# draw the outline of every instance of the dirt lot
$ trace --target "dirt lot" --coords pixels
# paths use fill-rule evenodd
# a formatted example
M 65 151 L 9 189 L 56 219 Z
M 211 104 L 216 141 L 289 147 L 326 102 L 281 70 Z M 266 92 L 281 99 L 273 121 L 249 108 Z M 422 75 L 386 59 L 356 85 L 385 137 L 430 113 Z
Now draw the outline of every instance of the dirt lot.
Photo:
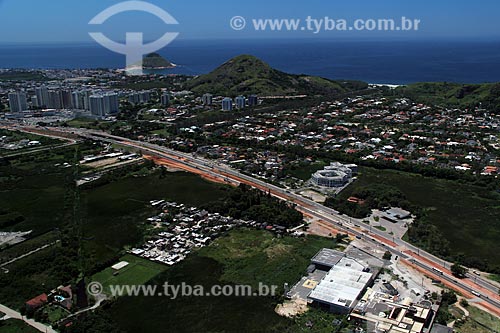
M 305 300 L 299 299 L 292 299 L 294 300 L 286 301 L 282 304 L 278 304 L 275 310 L 277 314 L 287 317 L 291 317 L 304 313 L 308 310 L 307 303 Z
M 85 165 L 92 168 L 98 168 L 110 165 L 115 164 L 119 162 L 119 159 L 117 158 L 110 158 L 101 160 L 95 162 L 87 163 Z
M 315 191 L 310 190 L 306 190 L 300 192 L 301 195 L 307 198 L 309 198 L 316 202 L 320 203 L 324 203 L 326 200 L 326 196 L 323 195 Z

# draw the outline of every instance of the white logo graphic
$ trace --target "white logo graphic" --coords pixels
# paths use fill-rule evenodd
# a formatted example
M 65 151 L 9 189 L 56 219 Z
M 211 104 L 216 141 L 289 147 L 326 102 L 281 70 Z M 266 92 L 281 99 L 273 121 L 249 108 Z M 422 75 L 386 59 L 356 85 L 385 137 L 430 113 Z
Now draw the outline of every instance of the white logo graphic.
M 148 44 L 144 44 L 144 37 L 142 32 L 126 32 L 126 44 L 121 44 L 111 40 L 102 33 L 98 32 L 90 32 L 89 35 L 101 45 L 112 51 L 126 56 L 127 72 L 131 74 L 139 75 L 143 75 L 143 56 L 150 53 L 157 51 L 164 47 L 173 41 L 179 34 L 174 32 L 166 32 L 162 37 L 155 41 Z M 106 9 L 93 18 L 89 23 L 91 25 L 100 25 L 115 15 L 125 12 L 132 11 L 140 11 L 149 13 L 158 17 L 166 24 L 179 24 L 176 19 L 160 7 L 144 1 L 126 1 L 112 6 Z
M 246 24 L 246 19 L 241 16 L 234 16 L 230 21 L 230 25 L 233 30 L 238 30 L 236 31 L 242 30 L 245 28 Z

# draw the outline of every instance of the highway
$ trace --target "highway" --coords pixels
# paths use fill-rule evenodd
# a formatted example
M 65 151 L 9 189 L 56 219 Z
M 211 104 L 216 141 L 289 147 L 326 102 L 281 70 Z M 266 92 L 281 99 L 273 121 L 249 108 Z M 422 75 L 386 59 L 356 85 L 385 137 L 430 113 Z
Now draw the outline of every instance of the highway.
M 347 217 L 332 209 L 284 189 L 261 180 L 241 173 L 225 165 L 190 154 L 184 153 L 154 144 L 111 135 L 107 133 L 84 129 L 66 128 L 51 128 L 52 131 L 70 132 L 89 139 L 117 144 L 151 154 L 191 168 L 194 168 L 212 177 L 238 183 L 244 183 L 267 192 L 280 199 L 295 203 L 298 209 L 329 224 L 336 229 L 362 239 L 373 244 L 380 246 L 403 259 L 407 260 L 433 276 L 437 276 L 458 290 L 465 290 L 492 306 L 500 313 L 499 288 L 484 278 L 472 273 L 468 273 L 468 279 L 460 280 L 453 276 L 449 271 L 451 264 L 400 239 L 390 237 L 385 233 L 377 229 L 373 229 L 366 225 L 360 220 Z M 29 127 L 21 130 L 30 131 Z

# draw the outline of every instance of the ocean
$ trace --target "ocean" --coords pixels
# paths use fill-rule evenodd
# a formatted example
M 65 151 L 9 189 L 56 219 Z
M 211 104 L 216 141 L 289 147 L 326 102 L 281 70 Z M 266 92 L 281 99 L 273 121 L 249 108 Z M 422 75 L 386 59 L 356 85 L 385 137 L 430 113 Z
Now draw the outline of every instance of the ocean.
M 332 41 L 311 39 L 307 40 L 182 40 L 176 41 L 159 52 L 163 57 L 180 66 L 174 69 L 162 70 L 161 74 L 184 74 L 195 75 L 209 72 L 227 60 L 239 54 L 252 54 L 262 59 L 275 68 L 289 73 L 315 75 L 333 79 L 347 79 L 362 80 L 370 83 L 405 84 L 416 82 L 432 82 L 441 81 L 467 83 L 500 82 L 500 42 L 418 41 L 386 41 L 382 42 L 368 41 Z M 73 44 L 0 45 L 0 68 L 37 68 L 60 69 L 89 68 L 123 68 L 125 64 L 124 56 L 113 53 L 94 43 Z

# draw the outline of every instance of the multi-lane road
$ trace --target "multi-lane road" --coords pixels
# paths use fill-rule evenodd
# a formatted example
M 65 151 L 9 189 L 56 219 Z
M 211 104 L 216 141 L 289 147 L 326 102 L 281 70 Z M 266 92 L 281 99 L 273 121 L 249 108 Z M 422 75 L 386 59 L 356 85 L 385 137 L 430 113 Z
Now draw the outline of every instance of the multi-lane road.
M 380 230 L 370 228 L 357 219 L 347 217 L 334 210 L 280 187 L 273 185 L 254 177 L 243 174 L 225 165 L 190 154 L 180 152 L 154 144 L 111 135 L 107 133 L 83 129 L 51 128 L 50 132 L 52 136 L 58 131 L 70 132 L 85 138 L 116 144 L 169 160 L 178 165 L 183 165 L 192 170 L 194 169 L 210 177 L 236 183 L 244 183 L 270 193 L 278 198 L 292 202 L 297 205 L 297 209 L 308 215 L 324 221 L 336 229 L 364 240 L 375 245 L 380 246 L 412 264 L 417 268 L 432 277 L 437 277 L 447 285 L 461 292 L 466 291 L 490 306 L 489 308 L 500 314 L 500 305 L 499 288 L 484 278 L 473 273 L 469 273 L 466 279 L 460 280 L 453 276 L 450 271 L 451 264 L 400 239 L 392 237 Z M 21 130 L 33 131 L 33 128 L 24 128 Z M 40 134 L 40 128 L 35 131 Z

